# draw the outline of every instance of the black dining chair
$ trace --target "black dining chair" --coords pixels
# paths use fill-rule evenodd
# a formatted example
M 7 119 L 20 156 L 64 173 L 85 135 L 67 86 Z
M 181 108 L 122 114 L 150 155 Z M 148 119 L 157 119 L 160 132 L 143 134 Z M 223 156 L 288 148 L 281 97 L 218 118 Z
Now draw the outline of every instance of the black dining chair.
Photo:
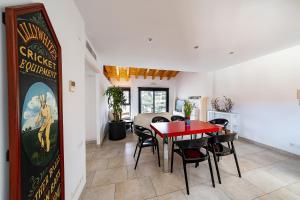
M 207 122 L 209 123 L 220 126 L 225 132 L 226 134 L 227 130 L 227 126 L 229 123 L 230 122 L 226 119 L 220 118 L 216 118 L 218 119 L 214 119 Z M 218 132 L 214 132 L 216 133 L 207 133 L 205 134 L 211 136 L 218 135 Z
M 171 121 L 185 121 L 185 118 L 181 116 L 177 115 L 173 115 L 172 117 L 171 115 Z
M 229 134 L 220 135 L 216 135 L 209 138 L 208 146 L 208 150 L 211 152 L 212 152 L 214 160 L 218 178 L 220 185 L 221 183 L 221 179 L 218 165 L 219 157 L 225 156 L 233 154 L 234 156 L 235 161 L 239 177 L 241 178 L 241 174 L 237 157 L 236 152 L 234 145 L 234 141 L 236 137 L 236 133 L 227 133 Z M 221 143 L 227 143 L 228 145 L 228 147 L 225 146 Z
M 139 150 L 138 155 L 134 169 L 136 169 L 139 159 L 142 148 L 148 147 L 152 147 L 152 150 L 154 154 L 154 147 L 156 147 L 157 148 L 158 164 L 160 168 L 160 162 L 159 147 L 158 140 L 152 135 L 152 131 L 144 127 L 136 125 L 134 125 L 134 132 L 138 137 L 138 139 L 133 157 L 135 157 L 137 149 L 139 146 Z
M 160 116 L 155 116 L 157 117 L 152 118 L 152 123 L 163 122 L 170 122 L 170 120 L 164 117 Z
M 165 122 L 170 122 L 170 120 L 164 117 L 160 116 L 155 116 L 157 117 L 152 118 L 152 123 Z M 157 134 L 155 131 L 155 139 Z
M 193 163 L 197 164 L 204 161 L 208 160 L 210 174 L 213 187 L 215 187 L 214 177 L 213 174 L 210 157 L 207 147 L 208 143 L 208 138 L 199 138 L 201 139 L 188 140 L 174 141 L 172 144 L 171 165 L 171 173 L 173 172 L 173 168 L 174 152 L 181 156 L 182 160 L 185 178 L 186 188 L 187 193 L 189 196 L 189 187 L 187 173 L 186 168 L 186 164 Z M 175 148 L 176 145 L 176 150 Z

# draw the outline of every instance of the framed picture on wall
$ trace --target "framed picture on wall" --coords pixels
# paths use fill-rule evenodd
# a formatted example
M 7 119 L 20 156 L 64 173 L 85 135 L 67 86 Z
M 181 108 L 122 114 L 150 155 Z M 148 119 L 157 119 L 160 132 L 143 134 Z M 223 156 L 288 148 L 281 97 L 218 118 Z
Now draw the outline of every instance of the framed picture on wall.
M 5 8 L 5 17 L 7 48 L 7 55 L 9 114 L 9 173 L 10 187 L 9 198 L 12 200 L 23 199 L 64 199 L 64 167 L 63 144 L 62 89 L 62 73 L 61 48 L 46 11 L 43 4 L 31 4 Z

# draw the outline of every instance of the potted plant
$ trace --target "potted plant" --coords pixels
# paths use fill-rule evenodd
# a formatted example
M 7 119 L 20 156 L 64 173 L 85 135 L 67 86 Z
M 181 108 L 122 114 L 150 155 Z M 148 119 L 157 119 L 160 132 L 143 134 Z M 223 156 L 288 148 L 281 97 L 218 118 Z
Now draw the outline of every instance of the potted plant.
M 193 106 L 191 102 L 187 100 L 185 100 L 184 104 L 184 108 L 183 108 L 185 116 L 185 121 L 186 125 L 190 125 L 190 119 L 191 113 L 193 109 Z
M 126 127 L 125 122 L 121 119 L 122 115 L 122 106 L 125 102 L 125 97 L 124 97 L 122 89 L 118 87 L 112 86 L 114 87 L 110 87 L 105 91 L 105 95 L 108 96 L 108 105 L 109 107 L 112 111 L 113 116 L 113 120 L 109 122 L 109 139 L 112 140 L 118 140 L 122 139 L 126 137 Z

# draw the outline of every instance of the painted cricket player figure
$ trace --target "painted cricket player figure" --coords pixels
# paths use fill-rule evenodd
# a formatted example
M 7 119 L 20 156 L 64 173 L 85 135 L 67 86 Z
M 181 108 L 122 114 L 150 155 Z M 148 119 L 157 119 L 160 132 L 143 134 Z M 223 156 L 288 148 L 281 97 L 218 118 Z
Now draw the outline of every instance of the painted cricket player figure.
M 44 96 L 43 94 L 39 96 L 39 99 L 41 106 L 40 112 L 37 117 L 35 123 L 38 124 L 41 122 L 42 122 L 42 124 L 40 128 L 38 133 L 38 137 L 41 147 L 44 148 L 48 153 L 50 150 L 50 130 L 52 122 L 52 120 L 51 109 L 49 105 L 47 105 L 45 94 Z M 45 137 L 43 137 L 43 132 L 45 135 Z M 45 146 L 46 144 L 46 148 Z

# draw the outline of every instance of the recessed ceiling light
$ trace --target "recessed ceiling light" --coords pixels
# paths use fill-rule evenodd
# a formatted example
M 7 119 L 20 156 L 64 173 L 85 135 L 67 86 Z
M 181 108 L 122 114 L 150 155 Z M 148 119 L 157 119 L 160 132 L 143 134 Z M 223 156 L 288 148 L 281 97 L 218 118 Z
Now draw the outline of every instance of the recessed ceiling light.
M 230 52 L 229 53 L 229 54 L 233 54 L 236 53 L 232 51 Z
M 195 47 L 194 45 L 194 49 L 198 49 L 199 47 L 197 44 Z

